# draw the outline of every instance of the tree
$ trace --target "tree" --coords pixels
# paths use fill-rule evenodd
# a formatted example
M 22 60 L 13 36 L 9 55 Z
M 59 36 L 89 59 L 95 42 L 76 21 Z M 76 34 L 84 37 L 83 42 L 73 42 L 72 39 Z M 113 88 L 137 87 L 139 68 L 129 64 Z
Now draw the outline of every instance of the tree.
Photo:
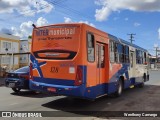
M 28 39 L 32 39 L 32 36 L 30 35 L 29 34 Z

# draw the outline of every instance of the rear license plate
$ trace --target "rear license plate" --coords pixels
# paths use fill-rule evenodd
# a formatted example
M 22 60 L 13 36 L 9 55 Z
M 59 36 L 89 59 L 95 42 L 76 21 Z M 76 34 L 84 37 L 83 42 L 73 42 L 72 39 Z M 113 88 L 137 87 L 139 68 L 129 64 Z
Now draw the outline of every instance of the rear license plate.
M 11 88 L 15 87 L 15 83 L 9 83 L 8 87 L 12 87 Z
M 56 88 L 47 88 L 48 91 L 52 92 L 56 92 Z

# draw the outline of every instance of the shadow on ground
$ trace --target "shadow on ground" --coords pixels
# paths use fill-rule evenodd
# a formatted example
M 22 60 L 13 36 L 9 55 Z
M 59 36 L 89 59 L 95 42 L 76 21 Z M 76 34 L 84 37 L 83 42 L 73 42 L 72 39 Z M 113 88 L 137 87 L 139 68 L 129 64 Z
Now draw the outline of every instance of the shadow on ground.
M 38 98 L 48 97 L 52 97 L 55 96 L 51 94 L 41 93 L 33 91 L 28 91 L 30 90 L 27 91 L 26 89 L 25 91 L 21 91 L 17 93 L 14 92 L 10 93 L 12 95 L 24 97 Z
M 157 105 L 158 102 L 159 104 L 160 92 L 160 86 L 148 85 L 147 85 L 143 88 L 134 88 L 125 90 L 121 96 L 117 98 L 112 96 L 107 96 L 97 99 L 94 101 L 85 100 L 76 98 L 66 97 L 58 99 L 55 100 L 44 104 L 41 106 L 46 107 L 52 109 L 54 109 L 65 112 L 70 113 L 78 114 L 79 115 L 83 115 L 94 116 L 99 117 L 99 116 L 103 117 L 107 116 L 108 112 L 111 111 L 113 112 L 108 113 L 112 116 L 118 116 L 115 114 L 120 114 L 124 111 L 149 111 L 160 110 L 160 105 Z

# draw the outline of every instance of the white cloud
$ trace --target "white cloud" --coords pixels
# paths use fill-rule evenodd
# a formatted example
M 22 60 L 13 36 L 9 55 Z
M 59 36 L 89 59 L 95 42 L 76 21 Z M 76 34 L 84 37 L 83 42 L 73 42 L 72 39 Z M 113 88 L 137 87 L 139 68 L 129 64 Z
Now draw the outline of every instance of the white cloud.
M 154 48 L 158 47 L 158 44 L 154 44 Z
M 39 26 L 47 25 L 48 23 L 48 22 L 45 18 L 41 17 L 37 19 L 39 20 L 36 21 L 36 25 Z
M 12 13 L 16 11 L 17 12 L 20 14 L 23 14 L 25 16 L 32 16 L 36 13 L 48 13 L 53 9 L 53 5 L 51 4 L 50 4 L 44 0 L 0 0 L 0 14 L 3 13 Z
M 33 22 L 31 21 L 27 21 L 29 22 L 23 22 L 20 26 L 20 33 L 19 31 L 20 37 L 26 37 L 31 34 L 32 26 Z M 18 34 L 17 32 L 16 34 Z
M 64 22 L 67 23 L 71 23 L 74 22 L 70 19 L 72 18 L 64 17 Z
M 160 12 L 160 0 L 96 0 L 95 3 L 97 5 L 102 7 L 100 9 L 96 9 L 95 13 L 95 17 L 97 21 L 102 21 L 107 20 L 107 19 L 111 13 L 115 11 L 118 12 L 121 10 L 139 11 L 149 11 L 151 12 L 156 11 Z
M 89 25 L 93 27 L 94 27 L 96 26 L 92 23 L 87 22 L 89 21 L 79 21 L 79 23 L 84 23 Z
M 75 23 L 77 21 L 72 21 L 72 19 L 67 17 L 64 17 L 64 22 L 67 23 Z M 80 20 L 82 21 L 78 21 L 78 23 L 84 23 L 89 25 L 93 27 L 94 27 L 96 26 L 92 23 L 87 22 L 89 21 L 84 21 Z
M 12 35 L 19 36 L 21 38 L 28 38 L 28 36 L 32 34 L 32 29 L 33 29 L 32 25 L 33 23 L 37 26 L 41 26 L 49 24 L 48 23 L 48 22 L 45 18 L 41 17 L 40 18 L 39 17 L 35 23 L 33 21 L 29 21 L 21 23 L 20 27 L 19 28 L 15 27 L 12 27 L 9 29 L 4 28 L 0 30 L 0 32 L 10 34 L 14 34 Z
M 107 20 L 108 17 L 111 13 L 111 9 L 110 9 L 106 7 L 102 7 L 101 9 L 96 9 L 96 13 L 95 16 L 97 21 L 102 21 Z
M 158 36 L 160 40 L 160 27 L 158 30 Z
M 141 24 L 137 22 L 135 22 L 134 25 L 136 27 L 140 26 Z

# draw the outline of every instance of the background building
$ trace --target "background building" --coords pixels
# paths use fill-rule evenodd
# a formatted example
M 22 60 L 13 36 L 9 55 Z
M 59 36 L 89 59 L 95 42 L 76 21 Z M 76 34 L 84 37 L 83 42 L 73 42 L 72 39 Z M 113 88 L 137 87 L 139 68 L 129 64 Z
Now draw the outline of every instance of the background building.
M 19 37 L 7 34 L 0 33 L 0 68 L 2 72 L 2 69 L 6 69 L 7 71 L 14 70 L 18 68 L 19 68 L 19 55 L 15 53 L 19 53 L 20 48 L 19 41 L 20 43 L 20 39 Z
M 4 73 L 5 72 L 13 71 L 21 67 L 29 65 L 30 59 L 31 40 L 32 39 L 24 40 L 20 40 L 20 38 L 16 36 L 13 35 L 0 33 L 0 75 L 1 77 Z
M 30 39 L 28 40 L 20 40 L 20 65 L 19 63 L 20 67 L 21 67 L 29 65 L 30 59 L 30 52 L 31 44 L 31 40 Z

